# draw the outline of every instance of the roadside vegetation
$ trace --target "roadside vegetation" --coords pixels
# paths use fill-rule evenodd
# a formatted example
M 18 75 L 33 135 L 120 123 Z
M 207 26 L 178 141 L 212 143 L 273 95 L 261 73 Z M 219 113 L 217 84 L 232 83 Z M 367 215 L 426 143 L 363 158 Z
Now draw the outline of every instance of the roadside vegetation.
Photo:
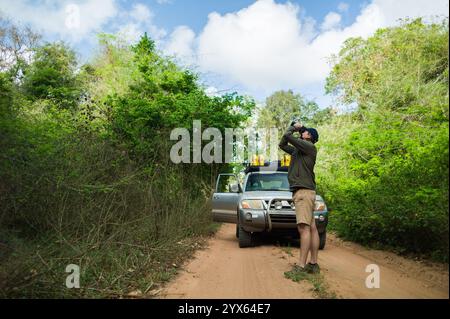
M 321 135 L 317 172 L 319 189 L 332 209 L 330 225 L 342 238 L 377 247 L 390 247 L 401 253 L 412 253 L 448 263 L 449 247 L 449 107 L 448 20 L 438 24 L 425 24 L 419 19 L 405 22 L 402 26 L 378 30 L 375 35 L 365 40 L 358 38 L 347 40 L 339 54 L 335 57 L 333 69 L 327 80 L 327 91 L 335 94 L 342 103 L 357 105 L 355 111 L 336 117 L 318 128 Z
M 16 26 L 7 20 L 1 18 L 0 128 L 0 297 L 117 297 L 138 291 L 142 293 L 150 291 L 172 276 L 179 265 L 201 242 L 201 237 L 210 234 L 215 228 L 210 217 L 209 199 L 216 173 L 227 167 L 217 164 L 173 164 L 169 157 L 172 142 L 169 138 L 171 129 L 177 127 L 191 128 L 193 119 L 201 120 L 207 127 L 238 127 L 249 117 L 254 104 L 252 100 L 235 94 L 210 97 L 198 82 L 197 75 L 180 67 L 157 51 L 152 40 L 144 35 L 136 45 L 129 45 L 112 35 L 100 35 L 98 55 L 87 64 L 79 65 L 76 53 L 64 43 L 42 43 L 32 30 Z M 67 289 L 65 285 L 66 267 L 69 263 L 79 265 L 81 272 L 80 289 Z
M 266 104 L 259 113 L 258 124 L 277 127 L 282 134 L 293 118 L 299 119 L 305 126 L 317 128 L 319 132 L 318 155 L 316 166 L 316 180 L 318 191 L 325 199 L 331 209 L 329 227 L 345 239 L 380 248 L 388 248 L 403 254 L 410 254 L 448 263 L 449 249 L 449 194 L 448 190 L 449 162 L 448 20 L 428 25 L 418 19 L 413 21 L 403 21 L 399 27 L 380 29 L 369 39 L 355 38 L 347 39 L 339 53 L 330 59 L 333 67 L 327 79 L 326 88 L 328 93 L 334 95 L 337 103 L 333 108 L 320 109 L 316 103 L 290 91 L 279 91 L 267 98 Z
M 336 299 L 337 297 L 336 293 L 330 290 L 329 286 L 326 282 L 323 275 L 319 273 L 315 274 L 311 274 L 304 272 L 300 272 L 295 270 L 291 270 L 284 273 L 284 277 L 298 283 L 302 281 L 308 281 L 312 286 L 311 290 L 316 298 L 323 299 Z

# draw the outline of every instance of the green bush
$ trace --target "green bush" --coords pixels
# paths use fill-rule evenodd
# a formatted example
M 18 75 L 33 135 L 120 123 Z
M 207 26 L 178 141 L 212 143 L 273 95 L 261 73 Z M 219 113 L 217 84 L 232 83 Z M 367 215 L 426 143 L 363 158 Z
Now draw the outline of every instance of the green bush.
M 335 65 L 328 81 L 328 91 L 338 94 L 344 103 L 355 103 L 359 106 L 355 112 L 338 117 L 334 122 L 322 127 L 318 164 L 319 185 L 334 210 L 331 224 L 343 237 L 366 244 L 388 245 L 400 251 L 429 255 L 437 260 L 448 261 L 448 211 L 448 161 L 449 157 L 448 86 L 448 23 L 426 25 L 419 19 L 394 28 L 380 30 L 370 39 L 349 39 L 335 60 Z
M 76 69 L 75 53 L 64 44 L 47 44 L 37 48 L 23 79 L 14 78 L 11 72 L 0 72 L 0 230 L 0 297 L 118 297 L 137 289 L 144 293 L 156 287 L 175 273 L 177 265 L 195 249 L 197 237 L 209 234 L 213 228 L 209 204 L 214 179 L 219 170 L 228 168 L 223 164 L 173 164 L 169 157 L 171 145 L 170 130 L 175 127 L 191 127 L 193 118 L 219 128 L 240 126 L 248 117 L 254 105 L 253 101 L 234 94 L 210 98 L 197 83 L 196 76 L 156 52 L 152 41 L 145 35 L 135 47 L 125 46 L 114 37 L 102 35 L 102 54 L 92 63 Z M 81 269 L 81 289 L 66 289 L 65 284 L 65 266 L 76 263 Z

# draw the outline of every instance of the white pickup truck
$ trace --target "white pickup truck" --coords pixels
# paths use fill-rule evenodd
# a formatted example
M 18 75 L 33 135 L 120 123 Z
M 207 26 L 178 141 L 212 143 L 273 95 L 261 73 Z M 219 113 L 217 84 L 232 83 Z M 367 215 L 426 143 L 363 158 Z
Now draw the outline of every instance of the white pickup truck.
M 271 162 L 261 166 L 248 166 L 245 170 L 245 177 L 242 186 L 236 174 L 218 174 L 215 191 L 212 200 L 212 212 L 214 221 L 232 223 L 236 223 L 236 235 L 239 240 L 239 248 L 254 246 L 253 237 L 255 233 L 272 232 L 290 233 L 294 236 L 298 236 L 296 221 L 295 209 L 288 183 L 287 166 L 281 166 L 281 162 Z M 328 209 L 321 195 L 316 195 L 314 214 L 320 238 L 320 249 L 325 248 L 326 236 L 326 229 L 328 222 Z

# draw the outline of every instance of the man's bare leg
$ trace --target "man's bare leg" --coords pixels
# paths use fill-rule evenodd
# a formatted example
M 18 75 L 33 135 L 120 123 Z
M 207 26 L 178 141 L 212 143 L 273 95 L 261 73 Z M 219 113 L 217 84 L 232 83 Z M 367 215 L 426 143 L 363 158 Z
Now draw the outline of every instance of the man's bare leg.
M 310 226 L 306 224 L 298 224 L 298 230 L 300 234 L 300 261 L 299 266 L 301 267 L 305 267 L 308 255 L 311 245 L 311 235 Z
M 318 258 L 318 254 L 320 241 L 318 231 L 314 220 L 311 224 L 310 229 L 311 234 L 310 247 L 310 253 L 311 251 L 310 259 L 310 263 L 315 264 L 317 263 Z

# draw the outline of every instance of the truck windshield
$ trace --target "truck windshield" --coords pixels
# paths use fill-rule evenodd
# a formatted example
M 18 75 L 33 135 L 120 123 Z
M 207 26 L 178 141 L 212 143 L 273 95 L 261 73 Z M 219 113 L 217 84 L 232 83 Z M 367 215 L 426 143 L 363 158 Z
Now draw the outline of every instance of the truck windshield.
M 289 187 L 288 176 L 286 173 L 273 173 L 267 174 L 253 173 L 248 177 L 245 189 L 245 191 L 289 191 Z

